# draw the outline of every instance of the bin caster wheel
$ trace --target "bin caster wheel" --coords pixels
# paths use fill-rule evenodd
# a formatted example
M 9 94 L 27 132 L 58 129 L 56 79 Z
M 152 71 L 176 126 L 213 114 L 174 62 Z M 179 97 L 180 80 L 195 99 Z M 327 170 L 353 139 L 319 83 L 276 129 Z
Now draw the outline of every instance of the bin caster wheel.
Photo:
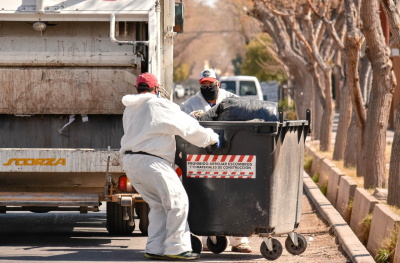
M 276 239 L 272 238 L 272 251 L 268 250 L 266 243 L 264 242 L 261 243 L 260 250 L 261 254 L 267 259 L 270 260 L 274 260 L 278 259 L 281 255 L 283 251 L 283 248 L 280 242 Z
M 201 241 L 197 236 L 191 235 L 191 239 L 192 251 L 194 253 L 200 254 L 202 250 L 202 243 Z
M 217 241 L 215 245 L 209 236 L 207 239 L 207 245 L 210 251 L 214 253 L 215 254 L 219 254 L 225 251 L 227 247 L 228 243 L 226 236 L 216 236 Z
M 304 236 L 300 235 L 301 234 L 296 234 L 298 242 L 298 246 L 295 246 L 290 237 L 291 236 L 288 236 L 285 242 L 285 247 L 288 252 L 293 255 L 299 255 L 303 253 L 306 250 L 307 246 L 307 242 Z

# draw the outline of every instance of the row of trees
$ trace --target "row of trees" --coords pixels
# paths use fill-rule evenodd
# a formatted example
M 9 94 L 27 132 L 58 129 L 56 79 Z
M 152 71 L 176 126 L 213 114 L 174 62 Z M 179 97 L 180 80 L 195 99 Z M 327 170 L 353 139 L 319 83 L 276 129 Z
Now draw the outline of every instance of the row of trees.
M 201 1 L 183 0 L 185 7 L 185 26 L 183 34 L 179 34 L 174 43 L 174 69 L 181 71 L 175 77 L 175 81 L 179 82 L 188 78 L 187 73 L 188 69 L 189 78 L 196 79 L 200 73 L 204 68 L 205 61 L 207 60 L 211 68 L 218 68 L 222 74 L 233 73 L 234 69 L 231 61 L 238 55 L 242 58 L 246 58 L 243 46 L 248 45 L 252 38 L 259 30 L 247 23 L 243 23 L 243 20 L 249 20 L 237 3 L 244 0 L 219 0 L 214 2 L 214 7 L 207 5 L 207 1 Z
M 388 187 L 388 180 L 385 170 L 385 154 L 387 126 L 390 107 L 396 82 L 389 51 L 382 29 L 379 10 L 381 4 L 389 22 L 392 35 L 396 44 L 400 46 L 400 5 L 398 0 L 363 1 L 359 0 L 300 0 L 296 1 L 268 0 L 254 0 L 246 4 L 252 7 L 247 13 L 261 29 L 269 35 L 275 45 L 276 53 L 285 70 L 290 85 L 293 89 L 297 113 L 300 119 L 304 119 L 307 108 L 313 109 L 313 137 L 320 140 L 320 150 L 325 151 L 331 150 L 331 135 L 335 105 L 332 92 L 332 76 L 334 76 L 336 91 L 340 91 L 335 102 L 340 105 L 340 116 L 333 156 L 335 160 L 345 159 L 345 164 L 357 166 L 357 175 L 364 177 L 364 188 Z M 396 115 L 395 134 L 390 163 L 388 204 L 400 206 L 400 182 L 400 108 Z

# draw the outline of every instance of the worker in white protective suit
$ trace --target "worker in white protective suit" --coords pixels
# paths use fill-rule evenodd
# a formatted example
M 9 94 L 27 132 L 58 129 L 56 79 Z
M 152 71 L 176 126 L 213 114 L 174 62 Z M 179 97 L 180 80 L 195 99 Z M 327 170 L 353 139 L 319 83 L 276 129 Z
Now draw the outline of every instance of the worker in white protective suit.
M 131 183 L 150 207 L 149 219 L 148 236 L 145 252 L 145 257 L 158 260 L 182 260 L 197 259 L 200 255 L 192 252 L 190 230 L 187 222 L 188 210 L 188 197 L 179 178 L 172 167 L 175 155 L 175 135 L 179 135 L 192 144 L 201 147 L 218 144 L 219 140 L 218 134 L 214 133 L 212 129 L 201 127 L 198 122 L 181 111 L 177 105 L 166 99 L 158 98 L 159 90 L 159 85 L 155 75 L 148 73 L 142 73 L 137 80 L 137 95 L 127 95 L 123 97 L 122 101 L 126 108 L 123 115 L 123 121 L 124 135 L 121 140 L 121 153 L 125 155 L 123 161 L 123 167 Z
M 214 70 L 209 69 L 201 72 L 200 77 L 200 91 L 196 93 L 196 95 L 190 98 L 186 101 L 181 104 L 181 110 L 188 114 L 192 117 L 197 117 L 210 109 L 214 106 L 218 104 L 224 99 L 230 97 L 239 97 L 232 93 L 220 88 L 220 84 L 218 76 Z
M 199 80 L 200 86 L 200 91 L 193 97 L 181 104 L 181 110 L 195 118 L 202 114 L 206 112 L 213 107 L 218 104 L 224 99 L 228 97 L 239 97 L 232 93 L 220 88 L 220 84 L 218 76 L 214 70 L 209 69 L 201 72 Z M 249 244 L 248 238 L 244 237 L 229 237 L 229 241 L 233 252 L 250 253 L 252 252 L 251 248 Z M 207 245 L 207 237 L 203 237 L 202 240 L 203 246 L 203 250 L 208 250 Z

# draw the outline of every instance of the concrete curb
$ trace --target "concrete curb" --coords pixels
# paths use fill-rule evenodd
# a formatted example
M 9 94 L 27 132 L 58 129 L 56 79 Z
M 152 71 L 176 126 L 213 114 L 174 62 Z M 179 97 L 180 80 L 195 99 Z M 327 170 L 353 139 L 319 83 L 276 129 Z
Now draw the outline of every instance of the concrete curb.
M 327 221 L 332 228 L 340 243 L 343 249 L 353 262 L 360 263 L 371 263 L 376 262 L 367 250 L 362 244 L 346 222 L 335 208 L 331 204 L 328 200 L 322 193 L 318 187 L 306 172 L 304 170 L 303 175 L 304 190 L 309 198 L 310 198 L 323 218 Z

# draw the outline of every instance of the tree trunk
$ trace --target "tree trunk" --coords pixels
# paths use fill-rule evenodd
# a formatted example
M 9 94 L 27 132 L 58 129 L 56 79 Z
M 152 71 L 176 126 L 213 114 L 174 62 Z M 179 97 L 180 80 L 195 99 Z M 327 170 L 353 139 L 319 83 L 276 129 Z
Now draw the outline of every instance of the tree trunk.
M 334 78 L 335 80 L 335 108 L 336 110 L 340 110 L 340 106 L 342 89 L 344 85 L 344 79 L 341 72 L 340 62 L 341 60 L 341 52 L 339 51 L 337 51 L 335 56 L 336 64 L 335 62 L 336 65 L 333 71 Z M 335 69 L 336 67 L 336 71 Z
M 344 83 L 345 83 L 341 88 L 340 104 L 341 106 L 339 110 L 340 113 L 337 131 L 333 156 L 333 160 L 342 160 L 344 157 L 346 146 L 347 139 L 348 135 L 348 129 L 351 121 L 352 107 L 347 80 L 345 78 Z
M 359 83 L 364 107 L 367 107 L 368 99 L 369 97 L 372 84 L 372 71 L 371 64 L 366 55 L 364 55 L 364 56 L 360 58 L 359 65 L 359 73 L 360 79 Z M 364 156 L 362 143 L 360 141 L 357 146 L 358 149 L 357 154 L 357 176 L 364 176 L 365 174 Z
M 315 140 L 320 140 L 321 138 L 322 119 L 325 106 L 325 100 L 324 95 L 322 92 L 322 84 L 324 81 L 324 77 L 321 73 L 320 75 L 316 64 L 314 63 L 310 68 L 310 75 L 311 73 L 313 79 L 314 95 L 314 111 L 315 111 L 313 123 L 314 123 L 314 131 L 312 131 Z
M 367 57 L 364 54 L 364 56 L 360 58 L 359 66 L 360 86 L 361 91 L 364 104 L 364 105 L 367 104 L 368 98 L 369 93 L 372 79 L 371 78 L 371 64 Z
M 353 139 L 357 141 L 357 144 L 353 144 L 348 149 L 348 153 L 345 165 L 357 166 L 357 172 L 360 176 L 363 166 L 362 165 L 364 158 L 362 151 L 364 144 L 364 139 L 366 116 L 362 91 L 360 87 L 359 69 L 366 65 L 359 66 L 360 51 L 363 40 L 362 35 L 358 27 L 359 14 L 356 1 L 347 0 L 349 1 L 345 1 L 346 19 L 347 31 L 345 45 L 345 51 L 348 63 L 347 72 L 347 77 L 349 86 L 349 90 L 353 106 L 354 116 L 356 127 L 352 127 L 357 137 Z M 365 77 L 361 81 L 364 86 L 365 84 Z M 353 156 L 356 156 L 355 163 Z
M 297 71 L 294 76 L 293 83 L 294 99 L 297 119 L 302 120 L 306 120 L 306 109 L 313 109 L 313 102 L 312 98 L 313 94 L 313 82 L 312 78 L 310 74 L 302 74 L 296 70 Z M 294 72 L 294 69 L 291 69 L 290 72 Z
M 309 109 L 312 110 L 313 110 L 314 106 L 313 95 L 314 95 L 313 84 L 312 76 L 306 72 L 303 76 L 303 94 L 302 99 L 304 102 L 305 110 Z M 306 112 L 305 111 L 301 113 L 304 117 L 306 114 Z
M 400 208 L 400 190 L 399 192 L 400 186 L 400 104 L 396 114 L 395 127 L 395 131 L 391 154 L 390 162 L 389 179 L 388 186 L 389 184 L 388 194 L 388 198 L 387 203 L 390 205 L 394 205 Z
M 364 162 L 365 164 L 365 158 L 362 145 L 360 140 L 361 136 L 361 132 L 358 126 L 355 127 L 357 127 L 357 131 L 356 132 L 358 137 L 357 146 L 357 159 L 356 168 L 357 176 L 362 177 L 365 175 L 365 167 Z
M 371 92 L 371 97 L 369 107 L 367 114 L 367 120 L 364 139 L 364 146 L 365 170 L 366 174 L 363 174 L 364 178 L 364 188 L 379 187 L 387 187 L 387 178 L 385 170 L 385 159 L 386 137 L 390 105 L 393 94 L 382 89 L 380 91 L 378 86 L 384 86 L 385 76 L 380 72 L 374 73 L 379 69 L 373 69 L 373 86 Z
M 363 29 L 367 44 L 366 54 L 371 62 L 373 73 L 373 78 L 371 94 L 367 116 L 364 140 L 364 164 L 365 168 L 364 181 L 364 188 L 379 187 L 385 187 L 387 184 L 387 177 L 385 171 L 385 159 L 386 137 L 390 106 L 392 100 L 394 88 L 396 84 L 395 76 L 392 70 L 392 63 L 389 57 L 390 53 L 389 49 L 386 45 L 380 22 L 379 13 L 379 1 L 369 1 L 363 3 L 361 9 L 361 16 L 363 23 Z
M 395 123 L 395 132 L 393 141 L 390 161 L 388 198 L 387 203 L 390 205 L 394 205 L 400 208 L 400 193 L 399 189 L 400 183 L 400 105 L 399 105 L 396 116 Z M 381 1 L 384 10 L 388 20 L 393 38 L 396 43 L 398 48 L 400 48 L 400 32 L 399 27 L 400 19 L 400 15 L 398 10 L 400 9 L 400 1 L 396 0 L 397 1 Z
M 314 110 L 312 123 L 313 127 L 312 133 L 313 139 L 318 140 L 320 140 L 321 123 L 322 119 L 323 108 L 320 101 L 317 97 L 317 96 L 314 91 L 314 99 L 313 97 L 314 103 Z
M 325 100 L 326 106 L 322 115 L 320 143 L 320 151 L 330 151 L 332 142 L 331 143 L 334 112 L 334 106 L 332 98 L 331 87 L 332 87 L 331 82 L 331 69 L 329 68 L 324 71 L 324 80 L 325 96 Z
M 356 167 L 357 164 L 358 154 L 357 148 L 360 143 L 359 142 L 359 129 L 356 124 L 356 121 L 354 115 L 353 115 L 350 126 L 349 126 L 348 130 L 348 134 L 347 138 L 345 151 L 344 156 L 344 166 L 347 167 Z

